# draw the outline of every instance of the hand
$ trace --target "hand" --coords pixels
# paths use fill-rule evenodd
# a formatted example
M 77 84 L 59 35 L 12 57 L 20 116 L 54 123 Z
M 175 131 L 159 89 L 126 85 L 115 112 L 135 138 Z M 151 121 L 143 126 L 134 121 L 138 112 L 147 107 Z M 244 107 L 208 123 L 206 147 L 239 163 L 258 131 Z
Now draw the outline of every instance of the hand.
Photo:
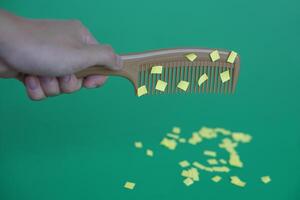
M 6 28 L 2 26 L 0 32 L 5 39 L 2 43 L 0 38 L 0 77 L 17 77 L 20 73 L 26 75 L 23 81 L 25 85 L 29 97 L 34 100 L 40 100 L 45 98 L 63 93 L 71 93 L 79 89 L 83 86 L 87 88 L 93 88 L 101 86 L 107 78 L 104 76 L 94 75 L 79 79 L 74 75 L 74 73 L 87 67 L 95 65 L 104 65 L 109 68 L 115 70 L 120 69 L 122 65 L 120 57 L 116 54 L 110 46 L 99 44 L 95 38 L 91 34 L 79 21 L 30 20 L 21 18 L 2 12 L 1 18 L 7 18 L 4 24 Z

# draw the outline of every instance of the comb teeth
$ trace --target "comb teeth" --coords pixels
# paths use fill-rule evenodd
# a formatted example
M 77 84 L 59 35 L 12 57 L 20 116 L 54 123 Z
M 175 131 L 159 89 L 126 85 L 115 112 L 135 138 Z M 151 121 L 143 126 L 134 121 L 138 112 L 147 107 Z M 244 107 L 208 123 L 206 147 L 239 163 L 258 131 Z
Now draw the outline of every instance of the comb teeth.
M 173 62 L 163 63 L 147 64 L 143 64 L 139 66 L 139 72 L 138 83 L 139 87 L 145 85 L 149 94 L 154 95 L 159 94 L 182 93 L 215 93 L 230 94 L 234 92 L 234 68 L 234 64 L 223 62 L 200 61 L 196 61 L 192 62 L 184 61 L 186 62 Z M 168 84 L 164 92 L 155 89 L 156 83 L 158 80 L 162 80 Z M 153 65 L 163 65 L 163 70 L 161 74 L 151 74 L 150 72 Z M 230 80 L 226 82 L 222 83 L 220 76 L 219 74 L 229 69 Z M 189 88 L 185 91 L 178 88 L 177 85 L 181 80 L 189 82 Z M 209 79 L 200 85 L 202 86 L 198 86 L 198 81 L 201 75 L 206 73 Z

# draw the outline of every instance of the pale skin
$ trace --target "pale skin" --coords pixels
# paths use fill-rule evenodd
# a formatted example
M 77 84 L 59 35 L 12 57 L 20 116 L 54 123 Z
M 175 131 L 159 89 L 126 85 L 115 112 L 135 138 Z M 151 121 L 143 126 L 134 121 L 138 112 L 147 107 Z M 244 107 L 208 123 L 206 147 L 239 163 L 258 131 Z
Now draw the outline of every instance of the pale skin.
M 33 100 L 41 100 L 52 96 L 56 96 L 63 93 L 71 93 L 77 91 L 82 87 L 89 88 L 95 88 L 103 85 L 107 78 L 106 76 L 94 75 L 88 76 L 84 78 L 77 78 L 74 73 L 90 66 L 97 65 L 102 65 L 113 70 L 117 70 L 122 68 L 122 62 L 120 58 L 110 46 L 100 44 L 80 21 L 76 20 L 35 20 L 19 17 L 0 9 L 0 78 L 17 78 L 21 74 L 25 74 L 23 81 L 28 95 Z

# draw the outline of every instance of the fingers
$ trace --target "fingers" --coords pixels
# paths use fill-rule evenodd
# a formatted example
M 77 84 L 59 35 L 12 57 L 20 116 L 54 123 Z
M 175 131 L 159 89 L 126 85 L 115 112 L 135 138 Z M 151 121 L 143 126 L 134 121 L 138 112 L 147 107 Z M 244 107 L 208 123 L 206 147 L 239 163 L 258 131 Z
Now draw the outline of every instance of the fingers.
M 35 76 L 27 76 L 24 81 L 26 88 L 28 96 L 33 100 L 40 100 L 45 98 L 46 97 L 40 83 L 39 79 Z
M 59 78 L 59 83 L 61 91 L 65 93 L 71 93 L 76 91 L 80 89 L 82 84 L 82 79 L 77 79 L 75 75 L 67 75 Z
M 83 86 L 87 88 L 94 88 L 99 87 L 103 85 L 107 79 L 107 76 L 93 75 L 86 77 L 83 82 Z
M 78 67 L 82 69 L 89 66 L 98 65 L 102 65 L 110 69 L 115 70 L 120 70 L 123 66 L 122 60 L 120 56 L 114 53 L 113 49 L 110 46 L 106 45 L 99 45 L 95 44 L 97 45 L 86 45 L 80 49 L 78 51 L 77 56 L 81 61 L 81 65 Z
M 40 80 L 41 85 L 45 95 L 49 97 L 50 96 L 55 96 L 59 94 L 60 92 L 59 83 L 57 79 L 58 78 L 52 77 L 41 77 Z

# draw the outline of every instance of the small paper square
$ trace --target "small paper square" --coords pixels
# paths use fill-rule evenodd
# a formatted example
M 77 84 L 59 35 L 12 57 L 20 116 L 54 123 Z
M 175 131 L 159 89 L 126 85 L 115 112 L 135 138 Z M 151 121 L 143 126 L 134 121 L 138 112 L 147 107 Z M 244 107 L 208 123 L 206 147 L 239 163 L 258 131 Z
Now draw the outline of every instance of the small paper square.
M 189 61 L 193 62 L 197 57 L 198 56 L 194 53 L 188 53 L 190 54 L 186 54 L 185 56 Z
M 220 56 L 218 50 L 215 50 L 211 52 L 210 55 L 211 60 L 214 62 L 220 59 Z
M 178 88 L 184 91 L 186 91 L 187 90 L 189 86 L 189 82 L 185 81 L 180 81 L 177 86 Z
M 201 75 L 198 81 L 198 85 L 201 86 L 207 79 L 208 81 L 208 77 L 206 73 L 202 74 L 204 75 Z
M 220 76 L 222 83 L 224 83 L 230 80 L 230 74 L 228 69 L 227 71 L 225 71 L 221 73 L 220 72 Z
M 162 72 L 163 66 L 153 66 L 151 69 L 151 74 L 161 74 Z
M 155 89 L 160 91 L 164 92 L 167 86 L 167 83 L 163 81 L 159 80 L 158 80 L 156 84 L 156 85 Z
M 140 87 L 139 87 L 137 91 L 137 93 L 138 97 L 142 96 L 146 94 L 147 94 L 147 89 L 145 85 L 144 85 Z
M 127 181 L 124 185 L 124 188 L 131 190 L 133 190 L 135 187 L 135 183 Z
M 236 58 L 237 54 L 236 52 L 232 51 L 231 51 L 227 59 L 227 62 L 233 64 Z

